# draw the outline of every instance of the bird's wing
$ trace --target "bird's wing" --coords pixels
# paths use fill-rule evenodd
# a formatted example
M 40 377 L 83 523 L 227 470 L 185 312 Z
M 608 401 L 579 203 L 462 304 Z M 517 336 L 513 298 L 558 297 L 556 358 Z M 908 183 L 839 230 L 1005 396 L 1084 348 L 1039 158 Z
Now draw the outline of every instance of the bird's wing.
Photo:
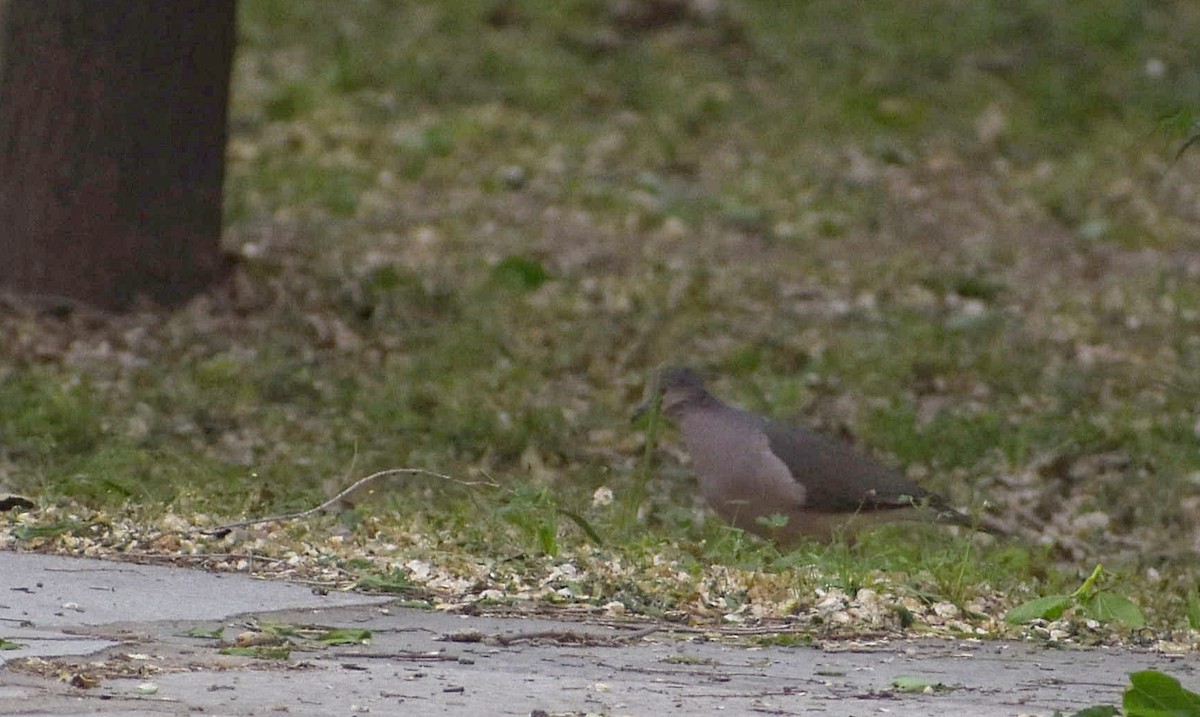
M 794 479 L 804 486 L 806 493 L 806 506 L 812 509 L 835 512 L 913 507 L 924 502 L 939 503 L 937 497 L 922 488 L 899 472 L 885 467 L 850 447 L 802 427 L 773 421 L 765 420 L 762 425 L 771 450 L 790 470 Z

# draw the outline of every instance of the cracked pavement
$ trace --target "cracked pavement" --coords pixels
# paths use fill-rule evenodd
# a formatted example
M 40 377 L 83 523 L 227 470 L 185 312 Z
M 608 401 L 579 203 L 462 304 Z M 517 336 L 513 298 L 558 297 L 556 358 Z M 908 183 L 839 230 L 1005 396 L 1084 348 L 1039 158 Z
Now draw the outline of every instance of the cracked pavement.
M 883 714 L 1053 715 L 1097 704 L 1119 704 L 1130 671 L 1154 668 L 1196 686 L 1200 658 L 1114 648 L 1086 648 L 975 640 L 914 640 L 838 641 L 812 647 L 725 640 L 663 623 L 603 624 L 538 618 L 473 616 L 398 607 L 387 597 L 350 593 L 319 594 L 305 586 L 183 568 L 0 551 L 0 637 L 21 647 L 0 651 L 0 713 L 16 715 L 277 715 L 373 714 L 378 715 L 679 715 L 705 713 L 849 716 Z M 301 645 L 282 661 L 221 654 L 216 639 L 188 635 L 224 627 L 226 639 L 264 622 L 371 630 L 369 645 Z M 919 688 L 907 693 L 894 686 L 895 678 L 912 678 Z

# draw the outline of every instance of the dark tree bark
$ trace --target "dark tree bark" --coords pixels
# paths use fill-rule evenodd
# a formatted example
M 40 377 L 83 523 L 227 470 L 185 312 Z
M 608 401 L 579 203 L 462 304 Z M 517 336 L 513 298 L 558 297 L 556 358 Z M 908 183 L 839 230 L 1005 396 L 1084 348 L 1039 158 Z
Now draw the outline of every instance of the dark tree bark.
M 227 263 L 220 249 L 221 207 L 228 96 L 235 37 L 235 0 L 0 0 L 0 291 L 46 297 L 60 296 L 111 309 L 126 309 L 140 296 L 166 306 L 181 303 L 220 277 Z

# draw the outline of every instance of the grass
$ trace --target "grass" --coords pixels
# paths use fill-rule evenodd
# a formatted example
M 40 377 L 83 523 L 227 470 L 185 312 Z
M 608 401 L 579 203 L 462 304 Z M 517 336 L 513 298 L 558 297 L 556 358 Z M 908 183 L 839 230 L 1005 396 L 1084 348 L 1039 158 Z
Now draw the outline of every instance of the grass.
M 634 612 L 800 610 L 817 589 L 874 589 L 981 611 L 997 592 L 1014 602 L 1071 589 L 1101 558 L 1159 629 L 1180 629 L 1196 570 L 1196 366 L 1200 361 L 1195 152 L 1166 169 L 1182 136 L 1159 132 L 1163 118 L 1200 106 L 1199 10 L 1190 2 L 888 4 L 723 2 L 717 10 L 652 27 L 600 1 L 331 4 L 250 0 L 241 3 L 226 198 L 228 246 L 242 258 L 235 282 L 173 315 L 150 312 L 106 321 L 4 314 L 0 355 L 0 477 L 13 489 L 152 524 L 166 513 L 270 514 L 314 505 L 361 473 L 403 465 L 498 482 L 492 490 L 416 479 L 381 486 L 343 515 L 347 551 L 372 549 L 382 575 L 403 578 L 406 560 L 430 561 L 514 595 L 541 579 L 539 600 L 621 602 Z M 645 457 L 645 434 L 627 423 L 654 366 L 681 361 L 700 366 L 729 401 L 851 436 L 960 504 L 1008 518 L 1018 537 L 989 546 L 939 533 L 882 530 L 856 545 L 812 546 L 787 554 L 703 517 L 669 431 Z M 612 489 L 612 506 L 591 504 L 598 488 Z

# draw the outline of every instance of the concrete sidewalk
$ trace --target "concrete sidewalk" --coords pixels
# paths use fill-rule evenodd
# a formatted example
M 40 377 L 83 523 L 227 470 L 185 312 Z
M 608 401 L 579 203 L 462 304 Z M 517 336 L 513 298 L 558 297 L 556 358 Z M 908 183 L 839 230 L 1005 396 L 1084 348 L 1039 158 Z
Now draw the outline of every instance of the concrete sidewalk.
M 891 640 L 874 644 L 840 643 L 829 649 L 810 647 L 748 647 L 663 632 L 537 619 L 470 617 L 390 607 L 379 597 L 339 593 L 319 596 L 306 587 L 225 574 L 44 555 L 0 552 L 0 637 L 23 647 L 0 652 L 0 659 L 40 657 L 49 663 L 0 665 L 0 714 L 33 715 L 352 715 L 578 715 L 806 714 L 839 715 L 937 715 L 970 713 L 975 717 L 1068 713 L 1093 704 L 1118 704 L 1129 672 L 1155 667 L 1196 688 L 1200 659 L 1112 649 L 1055 649 L 1020 643 Z M 214 640 L 186 636 L 189 629 L 226 627 L 229 640 L 253 618 L 297 625 L 318 625 L 372 630 L 371 644 L 294 651 L 288 660 L 260 660 L 219 654 Z M 906 694 L 892 687 L 896 677 L 914 677 L 946 688 Z M 73 686 L 64 680 L 83 667 L 99 679 L 94 687 Z

